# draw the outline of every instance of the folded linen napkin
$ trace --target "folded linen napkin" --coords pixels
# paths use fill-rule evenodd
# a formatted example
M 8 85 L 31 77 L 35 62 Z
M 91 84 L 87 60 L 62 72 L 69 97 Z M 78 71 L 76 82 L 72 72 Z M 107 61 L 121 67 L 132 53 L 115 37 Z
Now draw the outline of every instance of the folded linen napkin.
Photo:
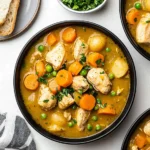
M 4 114 L 0 114 L 0 150 L 4 150 L 6 148 L 10 148 L 22 150 L 36 150 L 36 146 L 34 141 L 31 135 L 31 133 L 26 123 L 23 118 L 19 117 L 21 116 L 16 116 L 12 114 L 6 113 Z

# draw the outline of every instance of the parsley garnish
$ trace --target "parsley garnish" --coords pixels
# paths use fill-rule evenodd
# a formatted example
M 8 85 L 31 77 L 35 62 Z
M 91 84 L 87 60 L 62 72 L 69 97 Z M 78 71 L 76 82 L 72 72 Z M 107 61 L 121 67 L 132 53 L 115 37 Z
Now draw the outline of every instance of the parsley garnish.
M 80 63 L 83 64 L 86 62 L 86 58 L 84 54 L 81 54 Z
M 146 23 L 150 23 L 150 20 L 147 20 Z
M 83 43 L 81 44 L 82 48 L 85 48 L 85 44 Z
M 47 84 L 47 80 L 43 77 L 39 77 L 38 80 L 38 82 L 45 84 Z
M 103 71 L 101 72 L 100 73 L 100 74 L 104 74 L 104 71 Z
M 48 103 L 50 101 L 47 99 L 42 101 L 45 103 Z
M 95 62 L 97 63 L 95 64 L 100 65 L 101 61 L 101 59 L 100 59 Z
M 55 95 L 52 95 L 51 98 L 53 100 L 56 98 Z

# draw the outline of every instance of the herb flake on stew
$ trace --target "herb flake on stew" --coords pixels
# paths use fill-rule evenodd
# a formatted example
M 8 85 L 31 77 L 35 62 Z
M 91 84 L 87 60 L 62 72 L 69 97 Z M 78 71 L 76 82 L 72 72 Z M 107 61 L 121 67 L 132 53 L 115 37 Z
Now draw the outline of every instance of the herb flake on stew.
M 100 74 L 104 74 L 104 71 L 103 71 L 101 72 L 100 73 Z
M 38 82 L 45 84 L 47 84 L 47 80 L 43 77 L 39 77 L 38 80 Z
M 42 101 L 45 103 L 48 103 L 50 101 L 47 99 Z
M 147 20 L 146 23 L 150 23 L 150 20 Z
M 86 58 L 84 54 L 81 54 L 80 63 L 83 64 L 86 62 Z
M 55 95 L 52 95 L 51 98 L 53 100 L 57 99 L 56 98 Z
M 85 44 L 83 43 L 81 44 L 82 48 L 85 48 Z

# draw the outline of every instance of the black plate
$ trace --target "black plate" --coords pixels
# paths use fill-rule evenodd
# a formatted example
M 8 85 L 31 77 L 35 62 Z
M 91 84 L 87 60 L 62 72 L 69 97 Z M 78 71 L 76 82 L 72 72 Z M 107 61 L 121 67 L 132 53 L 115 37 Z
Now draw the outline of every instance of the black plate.
M 127 115 L 133 103 L 136 90 L 136 73 L 134 63 L 130 54 L 124 44 L 112 33 L 103 27 L 99 25 L 90 22 L 82 21 L 67 21 L 63 22 L 60 22 L 49 26 L 45 28 L 32 37 L 24 47 L 21 52 L 16 63 L 16 65 L 14 73 L 14 90 L 17 102 L 20 109 L 22 113 L 30 125 L 37 131 L 41 134 L 49 139 L 59 142 L 67 144 L 81 144 L 91 142 L 99 139 L 102 138 L 110 133 L 117 128 Z M 102 32 L 113 39 L 115 43 L 119 44 L 118 45 L 122 50 L 127 59 L 129 66 L 131 78 L 131 87 L 129 97 L 126 105 L 123 111 L 116 121 L 115 121 L 107 128 L 101 132 L 98 133 L 88 137 L 76 139 L 58 137 L 48 132 L 42 128 L 33 120 L 31 116 L 28 112 L 23 102 L 23 100 L 20 91 L 20 71 L 23 61 L 31 46 L 42 36 L 58 28 L 62 27 L 71 26 L 84 26 L 93 28 Z
M 120 0 L 120 16 L 123 28 L 129 40 L 136 50 L 147 59 L 150 60 L 150 53 L 146 52 L 144 49 L 139 46 L 133 37 L 131 33 L 128 28 L 126 20 L 125 7 L 126 0 Z
M 149 115 L 150 115 L 150 109 L 149 109 L 147 110 L 143 113 L 143 114 L 138 117 L 129 130 L 126 136 L 125 137 L 124 141 L 123 142 L 121 150 L 127 150 L 130 139 L 133 134 L 142 121 Z

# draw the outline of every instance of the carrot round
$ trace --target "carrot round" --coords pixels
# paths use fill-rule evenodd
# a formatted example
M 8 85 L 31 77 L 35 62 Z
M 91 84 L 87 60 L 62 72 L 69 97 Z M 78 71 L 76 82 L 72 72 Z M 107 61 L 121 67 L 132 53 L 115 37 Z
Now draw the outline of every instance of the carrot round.
M 98 53 L 92 53 L 88 55 L 87 60 L 87 61 L 89 64 L 90 65 L 94 67 L 96 67 L 102 62 L 104 62 L 104 56 L 102 54 Z
M 76 31 L 74 28 L 69 27 L 65 29 L 62 34 L 62 39 L 66 42 L 71 43 L 75 40 L 77 36 Z
M 68 70 L 73 74 L 71 75 L 78 75 L 78 73 L 82 70 L 83 66 L 84 65 L 82 65 L 77 61 L 76 61 L 70 65 Z
M 55 94 L 59 91 L 61 90 L 61 88 L 57 83 L 55 79 L 52 79 L 49 83 L 49 88 L 52 93 Z
M 68 71 L 63 69 L 64 70 L 60 70 L 57 74 L 56 79 L 57 84 L 63 87 L 67 87 L 72 84 L 73 79 L 72 76 L 71 72 Z
M 52 33 L 50 33 L 47 37 L 47 41 L 48 45 L 52 46 L 53 45 L 57 42 L 57 40 L 56 36 Z
M 45 69 L 45 65 L 43 61 L 38 61 L 35 65 L 35 67 L 36 73 L 39 77 L 44 75 L 46 71 Z
M 126 18 L 128 23 L 133 25 L 134 24 L 136 23 L 140 15 L 140 11 L 134 8 L 130 9 L 127 13 Z
M 135 143 L 138 147 L 139 148 L 143 148 L 146 143 L 146 137 L 143 135 L 138 134 L 135 138 Z
M 115 109 L 114 109 L 110 106 L 109 105 L 104 108 L 101 108 L 98 110 L 98 114 L 109 115 L 116 115 L 116 113 Z
M 38 88 L 39 84 L 38 80 L 37 82 L 38 76 L 34 74 L 30 74 L 26 76 L 24 80 L 24 84 L 27 89 L 32 90 L 36 90 Z
M 81 108 L 87 110 L 92 110 L 94 108 L 96 101 L 93 95 L 85 94 L 84 94 L 81 98 L 79 103 Z

